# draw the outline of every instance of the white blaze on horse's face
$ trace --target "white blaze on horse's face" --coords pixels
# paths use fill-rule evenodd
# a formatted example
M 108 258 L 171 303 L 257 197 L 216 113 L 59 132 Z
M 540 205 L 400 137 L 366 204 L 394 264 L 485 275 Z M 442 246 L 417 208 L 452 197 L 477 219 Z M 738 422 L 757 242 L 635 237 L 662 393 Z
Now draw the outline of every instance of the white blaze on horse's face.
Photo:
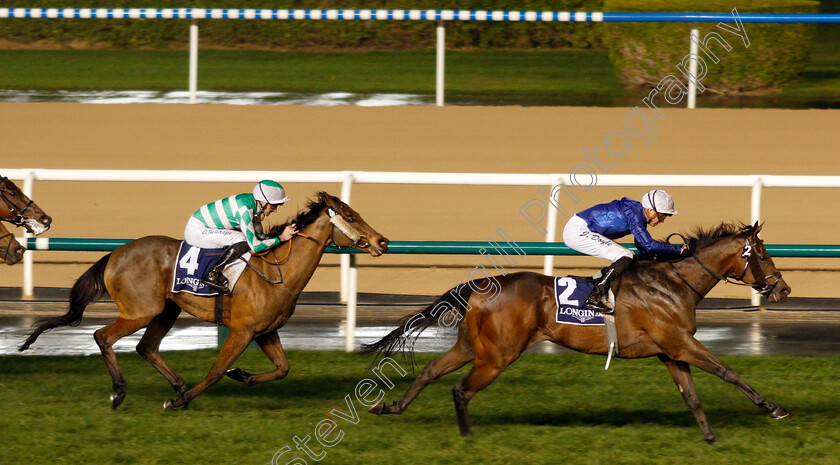
M 42 234 L 49 229 L 49 225 L 46 225 L 34 219 L 31 218 L 24 220 L 23 225 L 29 233 L 33 234 L 37 236 Z

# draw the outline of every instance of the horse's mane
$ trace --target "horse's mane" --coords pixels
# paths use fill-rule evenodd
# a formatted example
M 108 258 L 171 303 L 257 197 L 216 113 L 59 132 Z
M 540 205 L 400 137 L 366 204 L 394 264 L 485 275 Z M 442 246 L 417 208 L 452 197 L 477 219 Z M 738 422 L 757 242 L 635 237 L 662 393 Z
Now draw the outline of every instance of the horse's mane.
M 730 223 L 722 223 L 716 227 L 707 230 L 701 227 L 695 227 L 690 234 L 683 236 L 688 240 L 689 248 L 693 251 L 724 238 L 746 233 L 751 234 L 754 228 L 752 225 L 746 225 L 740 222 L 736 224 Z
M 331 198 L 338 203 L 338 199 L 324 191 L 320 191 L 316 195 L 314 199 L 309 199 L 304 210 L 299 211 L 295 218 L 287 220 L 285 223 L 273 226 L 266 236 L 271 237 L 275 237 L 280 236 L 287 225 L 295 224 L 300 231 L 315 221 L 320 215 L 327 205 L 327 199 Z

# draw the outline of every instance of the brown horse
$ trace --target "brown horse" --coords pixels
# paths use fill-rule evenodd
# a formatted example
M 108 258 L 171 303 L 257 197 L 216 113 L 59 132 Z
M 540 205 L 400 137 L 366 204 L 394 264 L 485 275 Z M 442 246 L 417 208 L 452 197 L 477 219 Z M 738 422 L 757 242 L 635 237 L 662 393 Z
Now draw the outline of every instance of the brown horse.
M 713 374 L 735 385 L 755 404 L 768 410 L 773 419 L 788 416 L 785 410 L 769 401 L 746 383 L 737 373 L 715 356 L 693 337 L 696 330 L 695 306 L 720 280 L 732 277 L 755 288 L 771 301 L 784 301 L 790 290 L 777 270 L 758 236 L 761 226 L 751 226 L 722 225 L 711 231 L 698 231 L 688 242 L 694 256 L 674 262 L 638 260 L 617 280 L 615 314 L 621 358 L 642 358 L 656 355 L 665 364 L 694 416 L 707 442 L 716 439 L 702 409 L 690 372 L 689 364 Z M 458 329 L 458 340 L 446 354 L 428 364 L 402 398 L 390 405 L 378 404 L 369 410 L 376 414 L 401 414 L 427 385 L 475 359 L 472 369 L 452 390 L 461 435 L 470 436 L 467 404 L 478 392 L 486 387 L 530 346 L 537 342 L 547 340 L 574 350 L 591 354 L 608 354 L 604 326 L 577 326 L 556 323 L 556 306 L 553 286 L 555 278 L 534 273 L 523 272 L 472 281 L 452 289 L 423 311 L 405 319 L 402 325 L 365 350 L 387 356 L 396 350 L 410 348 L 413 333 L 418 334 L 436 322 L 451 321 Z
M 51 222 L 51 218 L 19 189 L 17 185 L 4 176 L 0 176 L 0 221 L 6 221 L 18 226 L 24 226 L 27 231 L 36 235 L 41 234 L 49 229 Z M 0 224 L 0 251 L 3 255 L 3 260 L 9 265 L 13 265 L 21 261 L 26 248 L 15 239 L 14 234 L 7 230 L 4 225 Z
M 10 180 L 4 176 L 0 176 L 0 211 L 0 220 L 10 222 L 17 226 L 23 226 L 30 234 L 39 235 L 47 231 L 51 224 L 51 217 L 49 216 L 31 200 Z
M 321 191 L 293 221 L 301 233 L 289 241 L 270 261 L 252 257 L 249 264 L 251 269 L 243 272 L 231 294 L 224 297 L 223 323 L 230 331 L 217 359 L 204 380 L 188 390 L 183 379 L 172 370 L 159 354 L 160 341 L 173 325 L 182 309 L 200 319 L 211 322 L 215 319 L 214 298 L 171 292 L 173 269 L 181 241 L 164 236 L 149 236 L 130 242 L 102 258 L 80 277 L 71 289 L 69 310 L 66 315 L 39 323 L 19 350 L 26 350 L 44 330 L 80 322 L 85 307 L 108 291 L 121 312 L 114 322 L 96 331 L 94 337 L 101 350 L 113 379 L 112 409 L 124 402 L 126 384 L 112 347 L 116 341 L 146 326 L 146 330 L 136 350 L 167 379 L 178 395 L 164 404 L 165 409 L 186 408 L 191 401 L 226 375 L 248 385 L 252 385 L 283 378 L 290 369 L 277 332 L 293 314 L 298 296 L 311 278 L 327 246 L 332 243 L 340 247 L 352 247 L 378 256 L 386 251 L 389 241 L 371 227 L 352 209 L 336 197 Z M 250 374 L 241 370 L 228 370 L 253 339 L 276 367 L 272 372 Z M 269 235 L 278 235 L 286 225 L 273 228 Z
M 9 232 L 1 222 L 0 224 L 0 254 L 2 254 L 3 260 L 7 265 L 13 265 L 21 261 L 26 250 L 16 239 L 13 233 Z

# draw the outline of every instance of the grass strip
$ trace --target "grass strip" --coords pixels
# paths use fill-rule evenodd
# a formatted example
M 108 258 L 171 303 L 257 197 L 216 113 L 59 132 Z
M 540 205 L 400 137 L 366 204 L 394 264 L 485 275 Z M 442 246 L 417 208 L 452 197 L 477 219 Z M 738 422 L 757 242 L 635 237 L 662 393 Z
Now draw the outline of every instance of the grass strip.
M 365 378 L 376 380 L 365 358 L 346 353 L 289 351 L 291 371 L 286 379 L 250 388 L 226 378 L 195 400 L 187 411 L 163 412 L 161 403 L 174 394 L 166 381 L 135 353 L 118 355 L 128 383 L 126 403 L 115 412 L 110 409 L 111 380 L 100 357 L 0 357 L 0 429 L 3 433 L 1 463 L 269 463 L 276 452 L 287 445 L 291 448 L 277 463 L 315 462 L 295 446 L 294 437 L 310 437 L 308 445 L 315 454 L 324 454 L 321 463 L 499 463 L 674 463 L 711 464 L 752 463 L 836 463 L 836 445 L 840 439 L 840 378 L 840 357 L 724 357 L 726 361 L 767 398 L 789 409 L 791 417 L 776 422 L 732 386 L 711 375 L 693 370 L 700 398 L 720 442 L 708 446 L 664 367 L 655 359 L 615 361 L 609 372 L 603 372 L 603 356 L 526 354 L 470 403 L 474 437 L 465 439 L 458 435 L 450 388 L 469 370 L 469 366 L 427 388 L 403 416 L 371 416 L 355 397 L 355 386 Z M 164 353 L 164 357 L 191 385 L 202 378 L 217 356 L 217 350 Z M 350 415 L 349 400 L 359 416 L 355 424 L 332 415 L 343 435 L 332 447 L 324 447 L 314 439 L 314 428 L 333 408 Z M 235 365 L 253 373 L 274 368 L 259 351 L 248 350 Z M 410 373 L 391 390 L 379 381 L 388 402 L 398 399 L 414 378 Z M 422 365 L 434 357 L 425 353 L 417 358 Z M 338 430 L 327 436 L 336 440 Z

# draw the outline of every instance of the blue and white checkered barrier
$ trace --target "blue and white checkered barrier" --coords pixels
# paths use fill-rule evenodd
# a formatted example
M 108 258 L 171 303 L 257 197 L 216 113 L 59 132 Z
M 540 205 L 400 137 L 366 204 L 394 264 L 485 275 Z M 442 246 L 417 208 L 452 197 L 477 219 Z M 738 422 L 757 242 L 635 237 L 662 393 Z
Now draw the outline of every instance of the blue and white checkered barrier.
M 79 8 L 1 8 L 0 18 L 94 19 L 239 19 L 262 20 L 371 20 L 458 21 L 546 22 L 715 22 L 732 20 L 732 13 L 710 13 L 688 12 L 683 13 L 583 12 L 487 11 L 455 10 L 340 10 L 336 9 L 314 10 L 226 9 L 179 8 L 175 9 L 129 8 L 103 9 Z M 840 14 L 780 14 L 746 13 L 739 16 L 743 23 L 840 23 Z

